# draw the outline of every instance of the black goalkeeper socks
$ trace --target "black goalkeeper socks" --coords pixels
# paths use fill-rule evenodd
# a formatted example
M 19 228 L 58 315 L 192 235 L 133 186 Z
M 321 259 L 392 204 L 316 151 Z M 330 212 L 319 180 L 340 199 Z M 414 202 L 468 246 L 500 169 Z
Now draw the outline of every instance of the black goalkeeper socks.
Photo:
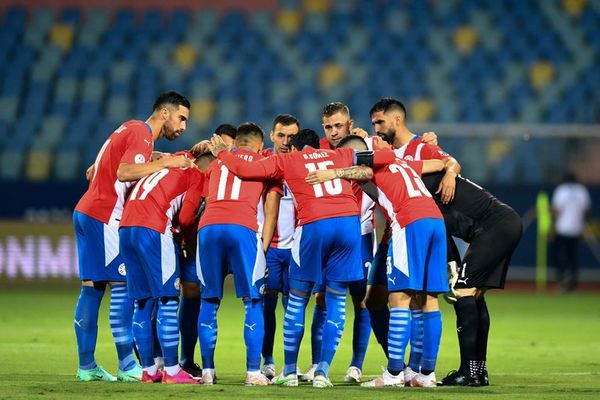
M 457 318 L 457 330 L 460 352 L 460 360 L 461 358 L 460 370 L 464 373 L 473 376 L 477 376 L 477 371 L 472 372 L 475 360 L 477 360 L 477 341 L 479 325 L 479 312 L 474 296 L 460 297 L 455 304 L 455 310 Z

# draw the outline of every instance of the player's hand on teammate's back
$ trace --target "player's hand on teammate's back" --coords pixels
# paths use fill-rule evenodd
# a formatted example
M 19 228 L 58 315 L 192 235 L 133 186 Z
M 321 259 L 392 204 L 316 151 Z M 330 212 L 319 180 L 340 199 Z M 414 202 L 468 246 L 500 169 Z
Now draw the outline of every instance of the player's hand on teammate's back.
M 447 204 L 451 202 L 454 198 L 456 183 L 456 174 L 446 174 L 442 179 L 438 188 L 435 194 L 441 193 L 441 200 L 443 204 Z
M 436 146 L 438 145 L 437 134 L 434 132 L 424 132 L 422 136 L 422 142 L 430 145 L 434 145 Z
M 335 170 L 331 169 L 326 170 L 319 170 L 311 172 L 306 176 L 305 181 L 310 184 L 314 185 L 335 179 Z
M 183 155 L 176 156 L 166 156 L 160 159 L 160 162 L 163 162 L 165 168 L 184 168 L 197 167 L 192 160 Z
M 227 145 L 219 135 L 214 134 L 212 137 L 210 142 L 208 146 L 209 149 L 215 157 L 217 156 L 219 152 L 229 149 Z
M 209 144 L 210 146 L 210 140 L 202 140 L 194 145 L 190 150 L 193 155 L 197 157 L 198 156 L 205 153 L 210 151 Z

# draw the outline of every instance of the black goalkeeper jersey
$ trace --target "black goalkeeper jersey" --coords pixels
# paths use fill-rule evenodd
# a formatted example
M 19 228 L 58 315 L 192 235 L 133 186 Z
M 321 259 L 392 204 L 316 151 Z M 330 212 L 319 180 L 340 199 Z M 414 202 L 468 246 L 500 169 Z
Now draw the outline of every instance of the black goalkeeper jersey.
M 439 172 L 421 176 L 423 181 L 430 192 L 444 217 L 448 233 L 470 243 L 476 232 L 477 228 L 497 221 L 509 212 L 513 212 L 512 208 L 501 202 L 480 186 L 461 176 L 457 176 L 456 181 L 455 195 L 453 201 L 448 204 L 442 204 L 439 194 L 434 195 L 445 173 Z

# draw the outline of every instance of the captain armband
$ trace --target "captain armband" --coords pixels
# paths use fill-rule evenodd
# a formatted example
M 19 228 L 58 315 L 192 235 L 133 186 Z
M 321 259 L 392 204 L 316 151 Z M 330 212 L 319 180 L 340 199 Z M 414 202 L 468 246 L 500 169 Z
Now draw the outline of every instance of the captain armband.
M 359 151 L 355 151 L 355 165 L 364 165 L 372 168 L 373 166 L 374 156 L 374 152 L 370 150 L 363 150 Z

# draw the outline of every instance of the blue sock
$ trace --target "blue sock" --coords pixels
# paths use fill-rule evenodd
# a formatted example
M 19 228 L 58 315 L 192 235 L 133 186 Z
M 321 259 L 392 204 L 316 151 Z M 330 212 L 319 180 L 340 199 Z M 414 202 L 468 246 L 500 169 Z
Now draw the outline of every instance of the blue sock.
M 77 341 L 79 360 L 79 369 L 90 369 L 96 367 L 94 355 L 96 345 L 98 328 L 97 324 L 98 318 L 98 312 L 104 292 L 104 290 L 100 290 L 87 286 L 82 286 L 75 312 L 74 321 L 74 327 Z
M 244 333 L 244 338 L 246 347 L 247 361 L 247 371 L 260 371 L 261 349 L 264 338 L 264 324 L 263 305 L 261 299 L 248 299 L 244 301 L 245 310 Z
M 290 292 L 289 299 L 284 318 L 284 330 L 283 334 L 284 340 L 284 366 L 283 375 L 295 374 L 297 369 L 297 362 L 299 349 L 304 333 L 304 329 L 305 311 L 313 285 L 311 282 L 301 281 L 290 279 L 290 288 L 302 293 L 306 293 L 307 297 Z
M 264 338 L 262 346 L 262 353 L 264 360 L 264 364 L 274 364 L 273 353 L 274 339 L 276 328 L 276 316 L 275 312 L 277 305 L 277 294 L 265 293 L 263 298 L 264 310 Z
M 411 326 L 410 347 L 409 366 L 413 371 L 418 372 L 420 371 L 423 348 L 423 336 L 424 328 L 423 314 L 422 310 L 411 310 Z
M 388 355 L 388 336 L 390 316 L 389 308 L 386 306 L 381 309 L 375 310 L 369 310 L 370 319 L 371 327 L 376 338 L 378 342 L 381 346 L 387 358 Z
M 326 308 L 315 304 L 311 326 L 311 344 L 312 360 L 312 364 L 318 364 L 321 358 L 322 340 L 323 329 L 326 318 Z
M 180 360 L 182 365 L 192 365 L 194 362 L 194 355 L 196 344 L 198 340 L 197 323 L 200 306 L 200 298 L 187 298 L 182 296 L 180 301 L 178 319 L 179 317 L 179 322 L 181 338 Z
M 179 302 L 177 298 L 168 297 L 170 298 L 160 299 L 158 303 L 157 326 L 157 335 L 163 355 L 165 367 L 170 367 L 178 364 L 179 332 L 179 327 L 177 315 Z
M 329 369 L 341 339 L 344 327 L 345 317 L 345 311 L 346 293 L 348 286 L 348 282 L 328 282 L 325 295 L 326 309 L 326 321 L 323 328 L 321 358 L 316 369 L 315 374 L 325 375 L 327 378 Z
M 154 337 L 152 318 L 156 301 L 153 299 L 146 299 L 142 300 L 136 300 L 134 304 L 133 325 L 132 329 L 142 368 L 146 368 L 151 367 L 154 363 L 153 355 Z
M 221 300 L 215 299 L 203 299 L 201 303 L 200 311 L 198 319 L 198 333 L 202 359 L 202 368 L 214 368 L 214 356 L 217 339 L 218 328 L 217 325 L 217 311 Z
M 423 313 L 424 330 L 423 351 L 421 363 L 422 371 L 427 374 L 434 371 L 435 369 L 440 343 L 442 330 L 442 326 L 441 311 L 434 311 L 432 312 Z
M 360 307 L 354 307 L 353 339 L 353 353 L 350 365 L 362 369 L 363 364 L 367 349 L 371 331 L 370 318 L 368 310 Z
M 133 300 L 128 297 L 127 284 L 113 284 L 111 287 L 111 294 L 109 320 L 112 333 L 116 346 L 119 362 L 119 369 L 123 371 L 131 370 L 136 364 L 133 354 L 133 347 L 134 343 L 132 329 L 133 305 Z
M 389 355 L 388 360 L 388 371 L 394 375 L 396 375 L 402 371 L 405 367 L 404 360 L 405 351 L 409 340 L 411 327 L 410 322 L 410 309 L 406 308 L 395 307 L 390 309 L 390 317 L 388 339 L 388 351 Z
M 158 299 L 153 299 L 155 300 L 153 303 L 154 305 L 152 313 L 152 322 L 153 352 L 153 357 L 155 358 L 159 357 L 163 357 L 163 355 L 158 337 L 157 325 L 158 305 Z

